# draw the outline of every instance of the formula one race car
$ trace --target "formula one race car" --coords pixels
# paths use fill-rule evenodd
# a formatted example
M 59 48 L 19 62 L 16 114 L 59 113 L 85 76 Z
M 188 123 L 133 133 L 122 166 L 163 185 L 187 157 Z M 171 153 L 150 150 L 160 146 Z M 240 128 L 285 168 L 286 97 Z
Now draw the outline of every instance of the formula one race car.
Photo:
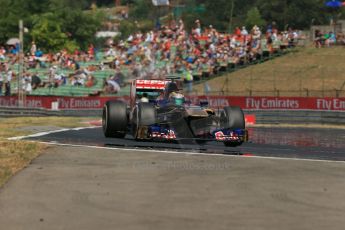
M 136 140 L 149 140 L 156 141 L 160 140 L 175 141 L 190 139 L 194 139 L 198 142 L 215 141 L 223 142 L 227 146 L 238 146 L 247 140 L 247 132 L 245 128 L 245 123 L 243 111 L 238 107 L 232 106 L 226 107 L 218 111 L 211 109 L 207 107 L 207 102 L 203 102 L 198 105 L 193 105 L 181 92 L 182 81 L 170 80 L 136 80 L 132 82 L 131 88 L 130 105 L 127 105 L 124 101 L 116 100 L 107 101 L 103 109 L 102 122 L 103 132 L 106 137 L 124 138 L 126 134 L 132 134 Z

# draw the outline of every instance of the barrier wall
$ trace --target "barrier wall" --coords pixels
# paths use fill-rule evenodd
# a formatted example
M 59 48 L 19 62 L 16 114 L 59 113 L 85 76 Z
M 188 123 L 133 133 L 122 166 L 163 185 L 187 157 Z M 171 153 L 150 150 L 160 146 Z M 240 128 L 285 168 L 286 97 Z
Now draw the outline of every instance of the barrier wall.
M 211 108 L 221 108 L 225 106 L 234 105 L 239 106 L 245 110 L 284 110 L 282 111 L 291 110 L 304 110 L 345 112 L 345 98 L 314 98 L 292 97 L 238 97 L 216 96 L 197 96 L 187 98 L 193 103 L 198 104 L 202 101 L 208 101 Z M 115 97 L 63 97 L 51 96 L 47 97 L 43 96 L 27 96 L 26 101 L 26 108 L 39 108 L 52 109 L 52 104 L 55 108 L 57 104 L 52 102 L 57 102 L 58 106 L 57 109 L 64 110 L 101 109 L 107 100 L 115 99 Z M 0 107 L 16 107 L 18 104 L 18 97 L 0 97 Z M 128 102 L 130 97 L 126 96 L 127 97 L 116 97 L 119 99 Z

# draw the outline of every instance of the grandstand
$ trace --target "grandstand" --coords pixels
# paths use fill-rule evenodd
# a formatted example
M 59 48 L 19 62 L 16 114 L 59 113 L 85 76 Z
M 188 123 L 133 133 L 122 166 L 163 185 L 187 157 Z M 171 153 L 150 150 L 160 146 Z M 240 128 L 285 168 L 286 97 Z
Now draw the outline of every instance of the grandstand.
M 96 80 L 96 84 L 91 87 L 80 86 L 76 86 L 69 84 L 61 85 L 57 87 L 40 87 L 32 91 L 29 95 L 46 96 L 83 96 L 96 95 L 103 91 L 103 80 L 114 74 L 114 70 L 110 69 L 103 70 L 97 70 L 92 73 Z M 191 73 L 193 74 L 195 84 L 200 83 L 211 79 L 219 76 L 227 72 L 232 72 L 243 68 L 253 64 L 261 63 L 268 60 L 279 56 L 286 53 L 288 51 L 281 51 L 274 54 L 265 56 L 259 59 L 252 63 L 248 64 L 237 64 L 232 62 L 226 63 L 222 62 L 216 75 L 208 76 L 208 67 L 205 65 L 202 66 L 202 73 L 195 70 Z M 29 69 L 28 72 L 41 76 L 42 81 L 48 81 L 48 68 L 43 69 L 41 68 L 39 69 Z M 125 95 L 129 95 L 129 85 L 121 88 L 121 91 L 116 95 L 120 96 Z M 167 65 L 167 62 L 163 61 L 159 61 L 155 66 L 155 68 L 160 69 Z M 11 92 L 16 94 L 17 88 L 17 82 L 13 81 L 11 88 L 12 88 Z M 74 72 L 70 70 L 62 69 L 59 72 L 67 76 Z M 127 76 L 131 75 L 128 68 L 122 68 L 122 72 Z M 81 66 L 86 67 L 89 65 L 94 65 L 96 62 L 90 62 L 88 63 L 82 63 Z M 183 78 L 183 73 L 175 74 L 175 76 Z M 18 65 L 14 65 L 14 70 L 18 69 Z
M 68 54 L 64 50 L 49 61 L 31 66 L 26 65 L 26 73 L 38 74 L 43 82 L 48 83 L 27 93 L 31 95 L 83 96 L 98 95 L 105 95 L 109 94 L 105 87 L 106 83 L 111 80 L 116 81 L 116 70 L 124 76 L 121 85 L 121 89 L 110 93 L 121 95 L 129 95 L 129 84 L 123 84 L 135 79 L 163 79 L 168 75 L 187 80 L 187 76 L 192 76 L 190 79 L 197 84 L 219 76 L 227 72 L 232 72 L 247 66 L 263 62 L 288 52 L 289 48 L 294 47 L 298 41 L 300 35 L 295 31 L 280 33 L 276 30 L 266 36 L 262 35 L 258 27 L 253 27 L 250 34 L 246 31 L 239 31 L 234 34 L 223 34 L 210 27 L 202 33 L 195 31 L 189 34 L 183 28 L 183 21 L 180 26 L 173 29 L 165 27 L 157 31 L 151 31 L 146 34 L 138 33 L 131 35 L 128 39 L 91 56 L 89 53 L 79 54 Z M 76 84 L 71 79 L 72 75 L 77 76 L 76 70 L 84 71 L 87 76 L 83 78 L 83 83 Z M 63 84 L 54 84 L 52 75 L 61 75 L 67 79 Z M 13 94 L 18 91 L 17 81 L 14 80 L 11 85 Z M 93 81 L 91 85 L 85 86 L 84 82 L 88 76 L 92 76 Z M 58 71 L 53 74 L 49 72 L 52 66 L 57 66 Z M 17 63 L 11 67 L 18 75 L 19 69 Z M 27 57 L 36 60 L 35 57 Z

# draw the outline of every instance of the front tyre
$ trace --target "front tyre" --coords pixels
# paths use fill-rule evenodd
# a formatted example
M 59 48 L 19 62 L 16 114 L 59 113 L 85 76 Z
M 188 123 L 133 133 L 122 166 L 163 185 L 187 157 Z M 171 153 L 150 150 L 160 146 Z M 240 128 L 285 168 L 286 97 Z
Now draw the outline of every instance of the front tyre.
M 224 108 L 224 114 L 225 112 L 223 119 L 223 128 L 232 129 L 230 130 L 239 129 L 245 129 L 245 121 L 244 114 L 241 108 L 236 106 L 229 106 Z
M 127 126 L 128 122 L 127 111 L 127 107 L 125 103 L 121 101 L 107 101 L 104 106 L 103 108 L 102 121 L 102 125 L 104 136 L 108 138 L 124 138 L 126 134 Z
M 224 113 L 222 119 L 223 123 L 223 127 L 232 130 L 239 129 L 244 130 L 245 128 L 245 120 L 243 111 L 240 107 L 234 106 L 229 106 L 224 108 Z M 224 145 L 228 147 L 236 147 L 242 145 L 243 141 L 242 140 L 240 141 L 226 141 L 225 140 Z

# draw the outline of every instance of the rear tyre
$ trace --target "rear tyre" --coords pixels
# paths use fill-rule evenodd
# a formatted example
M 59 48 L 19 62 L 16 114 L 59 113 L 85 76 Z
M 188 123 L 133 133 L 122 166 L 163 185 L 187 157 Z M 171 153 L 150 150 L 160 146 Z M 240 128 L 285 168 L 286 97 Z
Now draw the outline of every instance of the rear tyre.
M 121 101 L 107 101 L 103 108 L 102 123 L 103 132 L 105 137 L 114 138 L 124 138 L 126 134 L 127 126 L 128 122 L 127 111 L 127 107 L 125 103 Z
M 157 115 L 156 109 L 153 104 L 147 103 L 139 103 L 133 112 L 132 129 L 133 137 L 138 140 L 139 139 L 144 139 L 148 138 L 147 133 L 147 127 L 156 123 L 156 119 Z

